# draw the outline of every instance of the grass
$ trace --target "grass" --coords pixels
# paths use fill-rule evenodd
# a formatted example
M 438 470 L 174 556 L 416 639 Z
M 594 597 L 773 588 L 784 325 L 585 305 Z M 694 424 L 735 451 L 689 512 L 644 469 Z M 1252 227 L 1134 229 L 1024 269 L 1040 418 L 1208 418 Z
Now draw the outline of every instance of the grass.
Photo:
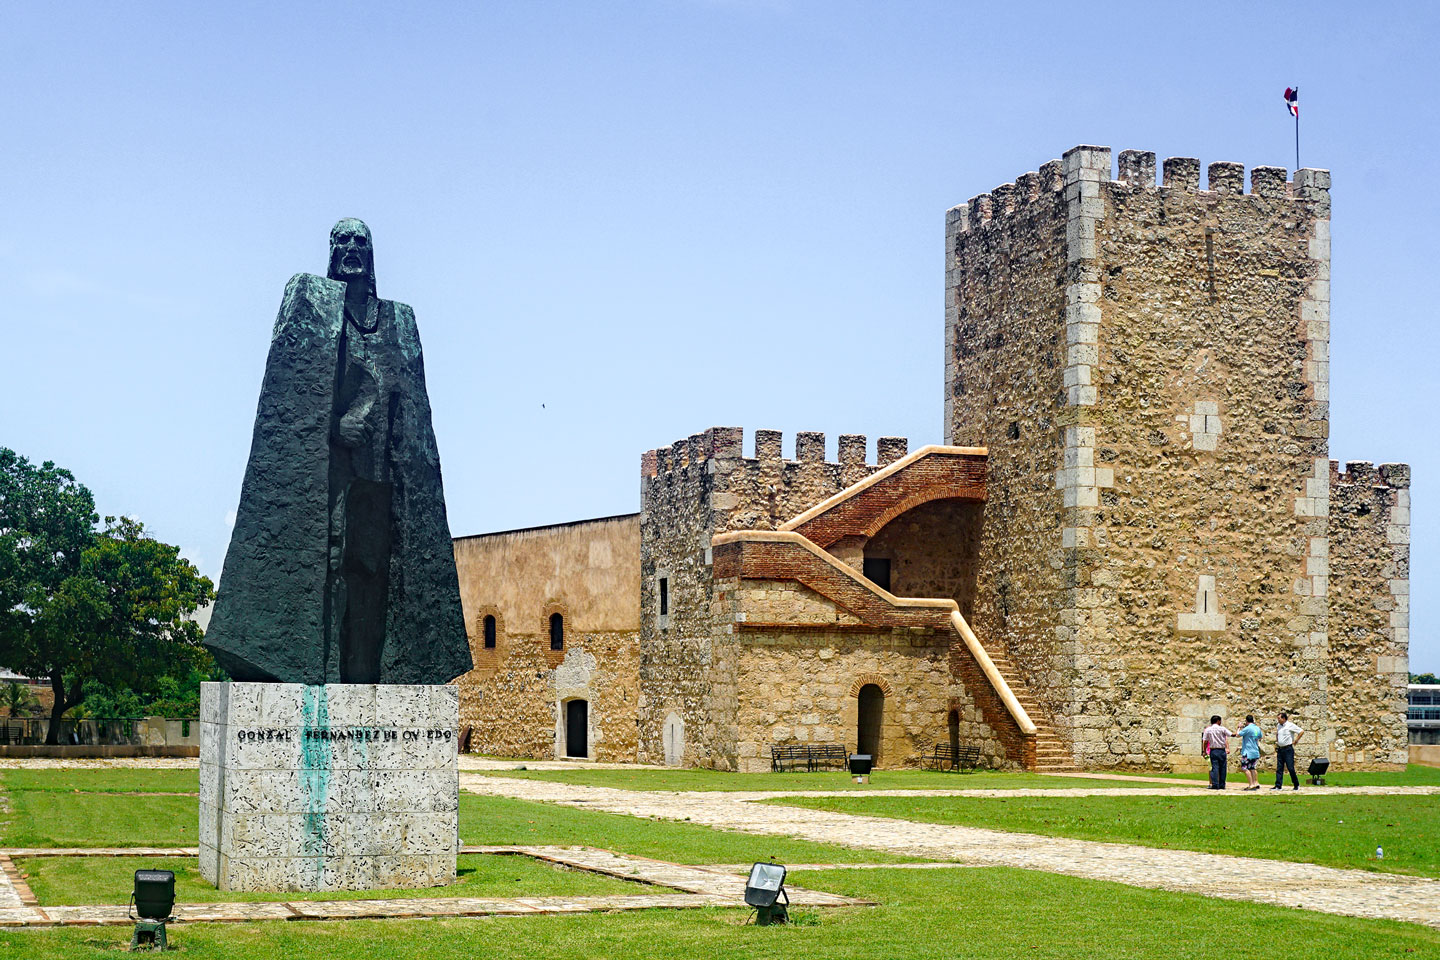
M 8 792 L 9 811 L 0 815 L 0 846 L 16 847 L 194 846 L 198 844 L 198 797 L 43 790 L 13 790 Z
M 571 770 L 473 771 L 487 775 L 621 789 L 663 791 L 830 791 L 893 789 L 998 789 L 1135 788 L 1155 785 L 1122 781 L 1078 779 L 1019 772 L 976 771 L 964 774 L 921 770 L 881 770 L 872 774 L 870 784 L 855 785 L 848 773 L 837 771 L 810 773 L 735 773 L 698 769 L 575 769 Z
M 916 859 L 826 844 L 724 830 L 679 821 L 651 820 L 502 797 L 482 797 L 462 792 L 460 799 L 460 830 L 463 843 L 493 845 L 584 845 L 684 864 L 744 863 L 772 858 L 789 863 L 873 863 L 900 862 Z
M 1279 796 L 1229 797 L 1202 795 L 1182 797 L 1127 796 L 978 798 L 834 797 L 800 797 L 768 802 L 856 814 L 1038 834 L 1309 863 L 1382 872 L 1440 877 L 1440 798 L 1433 796 L 1295 796 L 1288 793 Z M 1385 848 L 1384 860 L 1373 858 L 1377 845 Z
M 143 868 L 175 871 L 177 903 L 325 900 L 467 896 L 477 897 L 625 895 L 657 892 L 659 888 L 551 864 L 521 856 L 501 855 L 463 855 L 458 859 L 456 884 L 443 888 L 310 892 L 258 892 L 218 891 L 200 877 L 197 858 L 65 857 L 23 858 L 16 862 L 42 905 L 124 904 L 131 890 L 134 870 Z
M 1440 786 L 1440 768 L 1411 764 L 1403 771 L 1331 770 L 1326 777 L 1326 786 Z M 1173 773 L 1164 772 L 1144 774 L 1150 776 L 1200 782 L 1208 782 L 1208 773 Z M 1274 786 L 1274 769 L 1273 760 L 1267 758 L 1259 772 L 1259 781 L 1264 787 Z M 1237 782 L 1244 784 L 1245 780 L 1243 773 L 1233 769 L 1228 774 L 1227 779 L 1232 785 Z M 1305 769 L 1310 761 L 1307 757 L 1304 761 L 1297 759 L 1297 772 L 1301 775 L 1302 783 L 1306 783 Z
M 127 793 L 140 792 L 199 793 L 198 769 L 122 769 L 13 769 L 0 771 L 0 790 L 17 791 Z
M 500 797 L 481 797 L 461 791 L 460 832 L 465 843 L 498 845 L 533 844 L 590 845 L 674 862 L 695 863 L 743 862 L 771 857 L 792 862 L 897 862 L 907 859 L 884 853 L 724 830 L 680 822 L 654 821 Z M 175 783 L 169 775 L 180 771 L 128 770 L 130 786 L 141 792 L 130 795 L 80 791 L 78 785 L 96 771 L 76 770 L 33 770 L 20 788 L 8 790 L 9 811 L 0 815 L 0 847 L 35 847 L 196 846 L 198 821 L 197 796 L 154 796 Z
M 1409 960 L 1440 955 L 1440 931 L 1417 925 L 1334 916 L 1001 868 L 920 871 L 878 870 L 796 873 L 795 884 L 877 900 L 879 907 L 807 911 L 812 923 L 787 927 L 755 928 L 741 909 L 655 910 L 629 913 L 464 919 L 176 925 L 170 931 L 171 946 L 192 957 L 237 960 L 400 960 L 404 958 L 483 956 L 490 960 L 633 957 L 661 960 L 711 958 L 813 960 L 918 960 L 950 955 L 980 960 L 1210 960 L 1218 955 L 1234 960 Z M 31 930 L 0 929 L 0 959 L 53 960 L 115 956 L 129 942 L 129 928 L 70 928 Z

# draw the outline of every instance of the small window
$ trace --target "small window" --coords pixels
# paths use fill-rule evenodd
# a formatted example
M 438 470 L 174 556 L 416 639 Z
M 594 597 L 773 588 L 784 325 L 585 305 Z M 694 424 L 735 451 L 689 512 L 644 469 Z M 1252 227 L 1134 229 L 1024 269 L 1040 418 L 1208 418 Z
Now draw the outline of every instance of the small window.
M 888 592 L 891 587 L 891 560 L 883 558 L 867 558 L 863 560 L 863 576 Z
M 668 577 L 661 577 L 659 580 L 659 615 L 664 616 L 669 614 L 668 591 Z
M 484 617 L 483 626 L 484 648 L 493 650 L 496 646 L 496 618 L 492 615 L 488 615 Z
M 549 624 L 550 638 L 550 649 L 554 651 L 564 650 L 564 629 L 563 616 L 559 613 L 555 613 L 550 616 Z

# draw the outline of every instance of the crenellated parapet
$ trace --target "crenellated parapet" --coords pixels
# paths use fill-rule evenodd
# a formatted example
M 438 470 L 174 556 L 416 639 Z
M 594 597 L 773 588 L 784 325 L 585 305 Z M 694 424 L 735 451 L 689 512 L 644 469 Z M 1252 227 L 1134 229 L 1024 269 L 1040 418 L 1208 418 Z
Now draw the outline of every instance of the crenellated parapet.
M 654 477 L 692 467 L 700 468 L 711 461 L 741 461 L 758 469 L 782 468 L 786 465 L 822 465 L 844 471 L 862 470 L 867 473 L 893 463 L 906 455 L 909 441 L 902 437 L 882 437 L 878 439 L 876 463 L 867 463 L 867 436 L 855 434 L 843 434 L 838 438 L 837 460 L 826 461 L 826 436 L 823 432 L 803 431 L 796 434 L 795 457 L 787 460 L 782 453 L 783 433 L 777 430 L 761 429 L 754 432 L 751 458 L 743 456 L 744 430 L 738 427 L 713 427 L 667 446 L 650 450 L 642 454 L 642 477 Z

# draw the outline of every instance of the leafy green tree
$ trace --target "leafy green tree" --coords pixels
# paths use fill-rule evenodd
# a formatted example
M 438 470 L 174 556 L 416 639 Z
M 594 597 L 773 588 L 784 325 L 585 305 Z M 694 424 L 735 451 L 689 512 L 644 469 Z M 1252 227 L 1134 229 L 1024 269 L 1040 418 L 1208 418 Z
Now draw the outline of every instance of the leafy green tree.
M 98 531 L 93 496 L 71 473 L 48 462 L 37 467 L 11 450 L 0 448 L 0 662 L 25 675 L 49 678 L 54 697 L 46 743 L 57 744 L 62 714 L 85 701 L 85 680 L 94 680 L 107 687 L 133 690 L 139 696 L 152 691 L 160 678 L 185 665 L 202 663 L 201 628 L 187 616 L 214 597 L 212 584 L 172 546 L 148 537 L 137 519 L 108 517 Z
M 1419 674 L 1411 673 L 1408 681 L 1412 684 L 1417 684 L 1440 685 L 1440 679 L 1433 673 L 1421 673 Z

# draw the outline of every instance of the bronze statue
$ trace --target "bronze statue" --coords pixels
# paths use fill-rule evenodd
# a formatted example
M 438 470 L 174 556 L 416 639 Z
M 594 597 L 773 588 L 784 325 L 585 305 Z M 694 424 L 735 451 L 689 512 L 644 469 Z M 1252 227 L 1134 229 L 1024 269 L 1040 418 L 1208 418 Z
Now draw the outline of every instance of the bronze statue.
M 234 679 L 304 683 L 446 683 L 471 668 L 418 334 L 410 306 L 377 298 L 370 230 L 358 219 L 341 219 L 331 231 L 328 277 L 298 274 L 288 283 L 272 337 L 237 518 L 205 644 Z

